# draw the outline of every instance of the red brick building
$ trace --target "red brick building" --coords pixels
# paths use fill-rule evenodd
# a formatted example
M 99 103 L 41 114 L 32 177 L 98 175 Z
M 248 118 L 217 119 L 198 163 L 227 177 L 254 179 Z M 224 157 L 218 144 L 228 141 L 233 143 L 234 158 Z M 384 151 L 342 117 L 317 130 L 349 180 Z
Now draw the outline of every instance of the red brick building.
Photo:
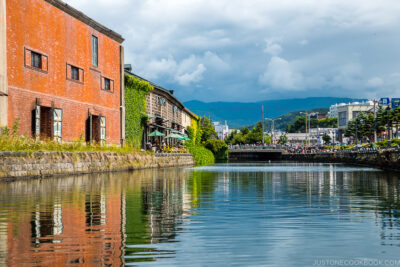
M 20 124 L 19 133 L 28 136 L 32 136 L 43 139 L 53 139 L 69 142 L 81 137 L 97 142 L 104 141 L 117 144 L 124 140 L 123 57 L 122 36 L 103 26 L 60 0 L 5 0 L 5 10 L 0 10 L 0 22 L 3 13 L 6 19 L 6 37 L 7 71 L 8 85 L 6 90 L 0 88 L 0 94 L 8 99 L 7 123 L 10 128 L 17 119 Z M 0 111 L 0 118 L 6 116 Z

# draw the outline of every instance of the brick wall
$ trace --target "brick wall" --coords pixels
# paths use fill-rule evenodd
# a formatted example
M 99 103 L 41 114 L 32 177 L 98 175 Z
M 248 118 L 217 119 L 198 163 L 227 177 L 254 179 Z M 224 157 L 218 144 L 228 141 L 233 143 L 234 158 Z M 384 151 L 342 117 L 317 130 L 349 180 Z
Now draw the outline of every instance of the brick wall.
M 120 91 L 121 69 L 120 43 L 70 15 L 44 0 L 7 0 L 7 50 L 9 98 L 8 125 L 11 127 L 15 120 L 19 117 L 21 124 L 20 134 L 32 135 L 32 129 L 31 114 L 37 97 L 43 105 L 63 109 L 62 141 L 72 141 L 85 132 L 85 123 L 89 112 L 106 117 L 107 142 L 119 143 L 121 135 L 120 130 Z M 46 58 L 46 67 L 43 71 L 30 67 L 27 63 L 26 49 L 43 54 Z M 67 70 L 67 64 L 81 68 L 83 77 L 82 82 L 72 81 Z M 98 38 L 98 67 L 92 65 L 92 34 Z M 111 79 L 113 85 L 110 91 L 101 90 L 102 82 L 102 76 Z

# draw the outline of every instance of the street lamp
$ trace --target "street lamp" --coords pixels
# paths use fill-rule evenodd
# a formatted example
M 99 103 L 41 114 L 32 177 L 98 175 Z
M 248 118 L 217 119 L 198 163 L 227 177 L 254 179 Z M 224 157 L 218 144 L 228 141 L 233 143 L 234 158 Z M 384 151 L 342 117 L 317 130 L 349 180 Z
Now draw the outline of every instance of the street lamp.
M 268 120 L 272 121 L 271 128 L 271 137 L 272 135 L 271 141 L 273 145 L 274 142 L 274 124 L 275 120 L 281 120 L 281 118 L 269 119 L 271 118 L 266 118 L 266 120 Z
M 300 114 L 304 114 L 306 119 L 305 120 L 305 128 L 306 138 L 308 141 L 310 134 L 311 120 L 311 116 L 317 114 L 313 112 L 312 113 L 302 112 L 300 112 Z M 308 121 L 308 131 L 307 128 L 307 118 L 309 118 Z M 311 144 L 311 141 L 310 142 Z

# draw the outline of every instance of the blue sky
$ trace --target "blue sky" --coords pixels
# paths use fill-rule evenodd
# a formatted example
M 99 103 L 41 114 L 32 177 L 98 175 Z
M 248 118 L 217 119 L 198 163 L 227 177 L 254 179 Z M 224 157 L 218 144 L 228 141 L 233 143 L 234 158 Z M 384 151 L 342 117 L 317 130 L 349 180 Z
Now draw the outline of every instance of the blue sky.
M 396 0 L 250 0 L 115 0 L 64 0 L 69 4 L 77 8 L 96 20 L 125 36 L 125 61 L 132 64 L 134 72 L 169 89 L 174 89 L 178 97 L 184 101 L 195 99 L 206 101 L 245 101 L 316 96 L 330 96 L 364 98 L 400 95 L 400 9 L 400 1 Z

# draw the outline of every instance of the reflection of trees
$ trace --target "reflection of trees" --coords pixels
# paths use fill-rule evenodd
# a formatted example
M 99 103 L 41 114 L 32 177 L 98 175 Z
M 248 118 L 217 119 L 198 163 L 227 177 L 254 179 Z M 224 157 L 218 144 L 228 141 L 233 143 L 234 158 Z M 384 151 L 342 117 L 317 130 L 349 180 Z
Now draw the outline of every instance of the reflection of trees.
M 195 211 L 199 207 L 204 207 L 208 205 L 212 205 L 210 201 L 202 202 L 203 196 L 211 196 L 216 188 L 216 184 L 218 181 L 217 174 L 210 172 L 204 172 L 195 170 L 192 173 L 192 177 L 188 181 L 188 189 L 191 194 L 191 199 L 192 207 Z
M 131 180 L 127 186 L 125 199 L 126 205 L 126 238 L 125 242 L 129 245 L 125 248 L 125 262 L 150 261 L 156 260 L 154 255 L 174 253 L 171 251 L 161 251 L 151 247 L 147 247 L 142 245 L 169 242 L 174 242 L 178 228 L 182 221 L 183 207 L 184 169 L 173 169 L 151 170 L 142 173 L 140 179 L 135 181 Z

